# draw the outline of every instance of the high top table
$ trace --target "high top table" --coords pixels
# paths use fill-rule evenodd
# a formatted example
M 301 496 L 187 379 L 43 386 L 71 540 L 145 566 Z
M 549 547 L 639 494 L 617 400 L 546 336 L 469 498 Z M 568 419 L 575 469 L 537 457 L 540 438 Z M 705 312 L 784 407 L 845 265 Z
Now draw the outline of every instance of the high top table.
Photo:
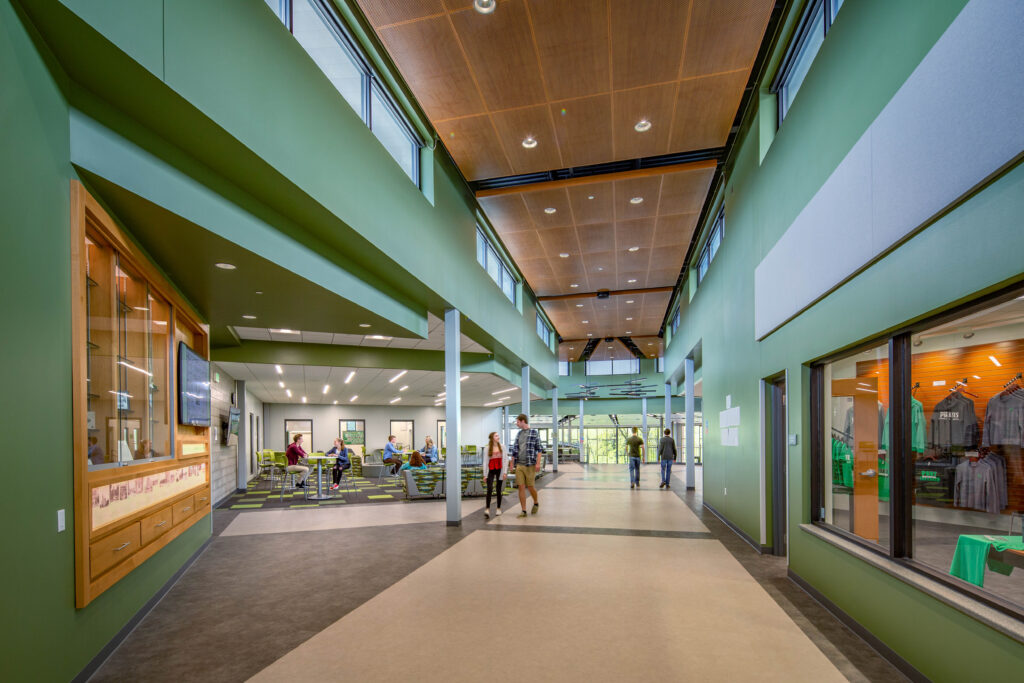
M 309 500 L 316 500 L 318 501 L 331 499 L 333 496 L 329 493 L 324 493 L 322 487 L 322 468 L 323 462 L 334 456 L 320 455 L 308 455 L 306 460 L 316 462 L 317 468 L 317 486 L 315 495 L 309 495 L 307 482 L 307 493 L 306 498 Z

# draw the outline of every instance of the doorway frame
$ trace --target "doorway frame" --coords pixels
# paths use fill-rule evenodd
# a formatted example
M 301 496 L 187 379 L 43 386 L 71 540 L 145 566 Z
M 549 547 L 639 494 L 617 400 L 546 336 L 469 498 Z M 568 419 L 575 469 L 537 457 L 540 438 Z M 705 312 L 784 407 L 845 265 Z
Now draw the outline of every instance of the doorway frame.
M 790 526 L 788 477 L 790 470 L 790 463 L 788 438 L 790 386 L 788 372 L 784 370 L 760 380 L 761 426 L 760 470 L 761 514 L 760 544 L 763 552 L 787 558 L 789 549 L 788 539 Z M 767 543 L 769 524 L 771 528 L 771 543 Z M 771 502 L 769 507 L 769 485 L 771 489 Z

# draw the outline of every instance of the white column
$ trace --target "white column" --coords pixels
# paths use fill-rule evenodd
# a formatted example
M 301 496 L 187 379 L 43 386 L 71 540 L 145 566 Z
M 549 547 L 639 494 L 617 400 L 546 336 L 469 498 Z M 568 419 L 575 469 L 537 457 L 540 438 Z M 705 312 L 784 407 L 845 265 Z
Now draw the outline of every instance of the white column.
M 240 491 L 247 490 L 248 481 L 249 461 L 248 452 L 250 448 L 248 426 L 248 416 L 245 401 L 245 381 L 235 380 L 236 405 L 240 413 L 239 419 L 236 458 L 236 488 Z
M 554 473 L 558 471 L 558 446 L 559 442 L 558 433 L 558 388 L 554 387 L 551 394 L 552 406 L 552 449 L 551 460 Z
M 643 396 L 641 399 L 642 431 L 643 439 L 645 443 L 645 455 L 649 455 L 651 445 L 648 441 L 647 418 L 647 397 Z
M 684 362 L 685 382 L 686 444 L 686 489 L 690 490 L 695 488 L 695 457 L 694 450 L 695 446 L 694 431 L 695 411 L 694 390 L 694 358 L 686 358 Z
M 508 406 L 503 406 L 501 410 L 502 419 L 502 423 L 500 432 L 502 441 L 506 448 L 509 446 L 508 408 Z
M 527 364 L 522 367 L 522 379 L 521 402 L 521 412 L 528 417 L 530 416 L 530 368 Z
M 460 312 L 456 309 L 447 309 L 445 313 L 445 353 L 447 450 L 446 455 L 446 526 L 461 526 L 461 376 L 460 353 L 461 338 L 460 327 Z
M 579 438 L 580 458 L 581 462 L 589 462 L 585 456 L 584 425 L 584 400 L 582 397 L 579 401 Z

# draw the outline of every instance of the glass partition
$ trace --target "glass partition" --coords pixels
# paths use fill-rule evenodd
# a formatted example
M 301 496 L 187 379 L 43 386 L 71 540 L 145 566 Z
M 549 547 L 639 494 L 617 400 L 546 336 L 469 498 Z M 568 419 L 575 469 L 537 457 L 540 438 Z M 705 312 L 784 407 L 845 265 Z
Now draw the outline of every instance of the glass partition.
M 302 434 L 303 438 L 303 450 L 309 453 L 314 452 L 313 437 L 313 421 L 310 419 L 285 419 L 285 442 L 281 451 L 285 451 L 292 442 L 296 434 Z

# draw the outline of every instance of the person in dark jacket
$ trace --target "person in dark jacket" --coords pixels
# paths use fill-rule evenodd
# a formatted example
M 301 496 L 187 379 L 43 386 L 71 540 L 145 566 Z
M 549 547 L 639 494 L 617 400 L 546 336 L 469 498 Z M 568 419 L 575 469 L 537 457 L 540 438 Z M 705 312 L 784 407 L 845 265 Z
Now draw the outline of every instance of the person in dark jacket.
M 330 490 L 337 490 L 340 485 L 340 481 L 344 471 L 351 468 L 350 458 L 352 455 L 352 451 L 346 447 L 343 439 L 335 438 L 333 447 L 324 455 L 329 456 L 335 456 L 336 460 L 332 472 L 333 483 Z
M 677 455 L 677 451 L 675 443 L 671 436 L 671 429 L 664 429 L 664 435 L 660 440 L 658 447 L 658 454 L 661 465 L 661 476 L 662 480 L 659 488 L 670 488 L 670 481 L 672 465 Z

